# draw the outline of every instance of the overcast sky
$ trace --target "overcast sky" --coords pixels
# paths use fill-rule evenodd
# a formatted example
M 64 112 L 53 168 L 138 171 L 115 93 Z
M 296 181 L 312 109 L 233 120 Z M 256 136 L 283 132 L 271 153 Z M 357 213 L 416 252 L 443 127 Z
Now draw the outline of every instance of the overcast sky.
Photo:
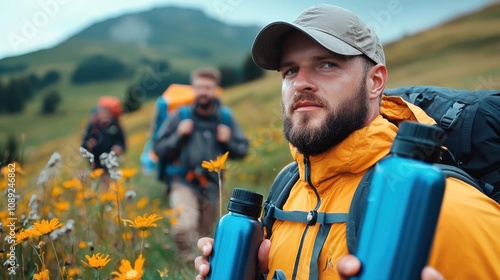
M 329 3 L 341 6 L 353 11 L 375 29 L 384 43 L 395 40 L 406 34 L 410 34 L 433 26 L 460 15 L 476 10 L 500 0 L 348 0 L 326 1 L 298 0 L 148 0 L 19 0 L 11 1 L 1 0 L 0 5 L 0 59 L 9 56 L 13 56 L 57 45 L 69 37 L 94 23 L 123 14 L 138 11 L 142 11 L 157 7 L 174 5 L 202 9 L 206 14 L 229 24 L 247 25 L 251 24 L 262 26 L 273 21 L 280 20 L 291 21 L 301 12 L 310 6 L 320 3 Z

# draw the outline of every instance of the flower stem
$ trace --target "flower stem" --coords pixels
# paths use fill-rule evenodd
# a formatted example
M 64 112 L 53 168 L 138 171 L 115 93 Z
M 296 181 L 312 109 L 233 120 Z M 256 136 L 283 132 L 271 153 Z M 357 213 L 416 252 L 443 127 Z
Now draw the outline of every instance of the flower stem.
M 45 265 L 43 256 L 39 253 L 37 247 L 36 249 L 35 245 L 32 244 L 31 241 L 28 241 L 28 242 L 33 249 L 35 253 L 39 259 L 43 267 L 43 265 Z
M 223 217 L 222 216 L 222 182 L 221 173 L 219 170 L 218 174 L 219 190 L 219 218 Z
M 49 234 L 48 237 L 52 246 L 55 256 L 58 267 L 58 268 L 60 275 L 61 279 L 62 279 L 64 280 L 64 279 L 58 256 L 54 243 L 51 237 L 50 236 Z
M 141 255 L 143 254 L 144 242 L 145 237 L 143 236 L 145 236 L 144 231 L 140 232 L 142 233 L 141 235 L 142 239 L 141 246 Z

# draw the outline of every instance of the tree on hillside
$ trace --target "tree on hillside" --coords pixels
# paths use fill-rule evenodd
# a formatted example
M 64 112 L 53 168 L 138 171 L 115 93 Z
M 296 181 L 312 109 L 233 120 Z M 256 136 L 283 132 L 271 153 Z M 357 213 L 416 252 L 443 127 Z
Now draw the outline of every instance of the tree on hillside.
M 243 64 L 243 70 L 242 81 L 245 82 L 251 81 L 259 78 L 263 76 L 265 72 L 262 68 L 258 67 L 253 60 L 250 54 L 248 54 Z
M 72 75 L 71 80 L 73 83 L 77 84 L 114 79 L 125 78 L 132 77 L 130 76 L 134 73 L 128 69 L 126 65 L 119 60 L 101 55 L 96 55 L 87 58 L 78 65 Z
M 20 161 L 20 158 L 18 154 L 18 144 L 16 139 L 13 134 L 9 134 L 6 141 L 5 146 L 4 145 L 0 145 L 0 161 L 2 162 L 2 166 L 12 162 L 16 161 Z
M 7 113 L 16 113 L 21 112 L 24 108 L 25 103 L 32 95 L 32 89 L 29 77 L 21 77 L 17 78 L 11 79 L 5 89 L 2 102 L 4 109 Z
M 122 102 L 123 106 L 123 110 L 125 113 L 129 113 L 135 111 L 139 109 L 141 105 L 141 100 L 142 98 L 137 94 L 138 92 L 139 91 L 135 90 L 136 86 L 130 86 L 127 90 L 125 94 L 124 100 Z
M 48 70 L 50 71 L 46 72 L 44 76 L 40 77 L 32 73 L 28 77 L 30 84 L 31 88 L 38 91 L 59 81 L 60 79 L 60 73 L 54 70 Z
M 7 109 L 5 104 L 8 96 L 6 90 L 7 92 L 7 88 L 6 87 L 0 79 L 0 114 L 6 113 Z
M 41 81 L 39 77 L 33 73 L 30 73 L 28 77 L 30 85 L 33 90 L 37 90 L 40 89 L 40 85 Z
M 46 72 L 44 76 L 41 80 L 41 87 L 45 87 L 53 84 L 59 81 L 61 76 L 60 73 L 54 70 L 49 70 L 51 71 Z
M 220 73 L 222 78 L 221 83 L 221 87 L 226 87 L 237 84 L 238 82 L 238 77 L 236 69 L 234 67 L 227 65 L 221 65 L 219 68 Z
M 5 74 L 12 74 L 17 72 L 21 72 L 25 70 L 27 66 L 26 64 L 18 64 L 16 65 L 1 65 L 0 68 L 0 75 Z
M 47 94 L 44 97 L 42 101 L 41 112 L 42 114 L 47 115 L 55 113 L 58 106 L 62 99 L 60 94 L 56 91 L 52 91 Z

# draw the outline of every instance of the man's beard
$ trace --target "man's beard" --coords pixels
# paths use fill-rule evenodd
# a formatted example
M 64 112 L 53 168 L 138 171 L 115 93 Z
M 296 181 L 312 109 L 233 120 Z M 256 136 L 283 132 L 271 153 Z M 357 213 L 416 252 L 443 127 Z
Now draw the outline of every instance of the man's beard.
M 352 132 L 363 127 L 365 121 L 368 113 L 368 99 L 366 90 L 366 86 L 363 82 L 356 93 L 349 99 L 340 104 L 335 113 L 327 103 L 321 100 L 313 93 L 304 93 L 297 99 L 302 100 L 309 100 L 314 101 L 325 106 L 324 108 L 328 110 L 327 116 L 323 122 L 319 127 L 307 129 L 307 125 L 310 121 L 312 117 L 306 113 L 300 119 L 298 124 L 294 126 L 291 118 L 284 113 L 284 130 L 285 138 L 302 153 L 306 155 L 316 155 L 322 153 L 335 146 L 349 136 Z
M 215 99 L 207 97 L 208 96 L 198 96 L 195 101 L 196 107 L 198 107 L 205 110 L 209 108 L 213 103 L 214 105 Z

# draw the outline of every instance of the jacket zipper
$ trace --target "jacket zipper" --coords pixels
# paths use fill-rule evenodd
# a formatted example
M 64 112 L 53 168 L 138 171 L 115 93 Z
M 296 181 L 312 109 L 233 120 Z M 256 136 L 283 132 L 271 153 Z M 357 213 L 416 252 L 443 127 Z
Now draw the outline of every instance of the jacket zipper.
M 308 155 L 304 155 L 304 165 L 305 167 L 304 174 L 309 186 L 314 192 L 317 198 L 317 202 L 314 210 L 310 211 L 308 216 L 308 220 L 306 226 L 302 235 L 300 243 L 295 262 L 292 276 L 292 280 L 295 280 L 297 275 L 298 269 L 299 264 L 304 241 L 309 228 L 309 226 L 316 224 L 318 214 L 318 210 L 321 204 L 321 199 L 318 192 L 316 188 L 313 184 L 311 180 L 311 171 L 309 157 Z

